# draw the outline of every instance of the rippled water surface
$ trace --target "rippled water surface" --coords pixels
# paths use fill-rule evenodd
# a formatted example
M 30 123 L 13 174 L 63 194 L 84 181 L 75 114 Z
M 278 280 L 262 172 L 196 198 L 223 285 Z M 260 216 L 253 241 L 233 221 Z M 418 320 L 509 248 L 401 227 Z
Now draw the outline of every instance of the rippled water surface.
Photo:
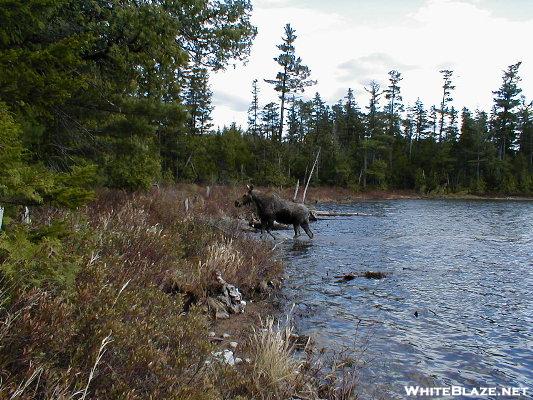
M 315 336 L 319 344 L 328 348 L 355 347 L 368 340 L 366 355 L 370 362 L 363 372 L 368 387 L 382 386 L 394 397 L 405 397 L 403 385 L 443 386 L 462 385 L 467 387 L 508 386 L 533 387 L 533 202 L 399 200 L 322 206 L 322 210 L 353 211 L 372 214 L 364 217 L 339 217 L 314 223 L 312 227 L 316 235 L 314 240 L 288 241 L 283 244 L 288 266 L 288 276 L 283 290 L 288 304 L 295 303 L 294 313 L 298 329 L 303 333 Z M 388 276 L 380 281 L 358 278 L 340 284 L 334 276 L 352 272 L 369 271 L 384 271 Z

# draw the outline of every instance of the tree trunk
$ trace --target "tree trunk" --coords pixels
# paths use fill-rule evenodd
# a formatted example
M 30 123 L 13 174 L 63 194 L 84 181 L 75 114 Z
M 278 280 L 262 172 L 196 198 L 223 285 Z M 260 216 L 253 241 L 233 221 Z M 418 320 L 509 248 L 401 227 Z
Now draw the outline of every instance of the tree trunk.
M 303 194 L 302 199 L 302 204 L 303 202 L 304 204 L 307 191 L 311 178 L 312 178 L 315 167 L 317 165 L 320 154 L 321 149 L 319 147 L 316 158 L 308 178 Z
M 297 184 L 296 185 L 294 194 L 293 199 L 293 201 L 296 201 L 297 196 L 299 189 L 299 180 L 297 180 Z

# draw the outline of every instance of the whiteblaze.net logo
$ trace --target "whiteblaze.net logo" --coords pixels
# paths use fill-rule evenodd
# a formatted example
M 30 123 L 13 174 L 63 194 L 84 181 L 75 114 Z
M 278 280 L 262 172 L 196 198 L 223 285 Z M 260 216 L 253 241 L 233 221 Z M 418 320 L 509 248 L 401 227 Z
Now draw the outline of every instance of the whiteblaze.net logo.
M 490 397 L 488 396 L 497 397 L 503 396 L 510 397 L 524 397 L 528 395 L 528 388 L 522 387 L 488 387 L 468 388 L 460 386 L 440 387 L 405 386 L 404 388 L 407 396 L 441 397 L 442 396 L 481 397 Z

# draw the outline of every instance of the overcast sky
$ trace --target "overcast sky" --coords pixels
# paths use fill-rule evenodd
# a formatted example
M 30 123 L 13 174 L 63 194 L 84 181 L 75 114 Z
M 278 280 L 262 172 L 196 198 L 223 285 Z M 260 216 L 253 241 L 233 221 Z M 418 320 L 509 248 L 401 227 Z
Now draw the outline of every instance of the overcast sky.
M 285 24 L 289 22 L 296 31 L 297 38 L 295 44 L 297 54 L 312 71 L 312 78 L 318 81 L 317 85 L 308 89 L 303 97 L 312 98 L 317 90 L 330 105 L 344 97 L 348 88 L 352 88 L 361 107 L 367 106 L 368 98 L 364 88 L 372 78 L 386 87 L 389 70 L 396 69 L 402 73 L 401 89 L 405 104 L 412 104 L 419 96 L 427 108 L 440 102 L 442 80 L 438 70 L 445 68 L 454 70 L 455 91 L 453 95 L 456 108 L 468 107 L 473 110 L 480 108 L 489 111 L 492 103 L 492 91 L 497 89 L 501 83 L 502 70 L 518 61 L 523 61 L 520 71 L 522 92 L 531 101 L 533 94 L 533 0 L 254 0 L 253 22 L 258 31 L 248 63 L 212 75 L 211 80 L 214 107 L 213 118 L 215 127 L 236 123 L 246 129 L 246 113 L 250 102 L 252 81 L 257 78 L 260 82 L 260 105 L 277 100 L 275 91 L 263 79 L 276 77 L 277 65 L 273 59 L 279 52 L 275 45 L 280 44 Z

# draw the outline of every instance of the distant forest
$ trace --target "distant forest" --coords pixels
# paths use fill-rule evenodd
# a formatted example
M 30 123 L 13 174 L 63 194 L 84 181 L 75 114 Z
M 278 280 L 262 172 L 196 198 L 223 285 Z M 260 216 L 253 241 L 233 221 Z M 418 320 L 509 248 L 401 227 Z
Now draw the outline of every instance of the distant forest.
M 327 105 L 318 92 L 310 102 L 300 96 L 314 85 L 310 70 L 297 55 L 295 30 L 287 24 L 275 63 L 280 67 L 276 77 L 262 77 L 278 95 L 279 102 L 262 103 L 256 80 L 252 85 L 248 127 L 229 126 L 216 132 L 213 128 L 209 74 L 247 58 L 257 30 L 250 22 L 252 7 L 249 0 L 201 1 L 155 0 L 3 0 L 0 12 L 0 206 L 50 203 L 75 207 L 91 198 L 95 187 L 104 186 L 131 190 L 147 188 L 159 182 L 239 183 L 244 182 L 274 186 L 292 185 L 307 178 L 315 159 L 319 160 L 310 184 L 343 186 L 359 190 L 370 188 L 391 189 L 412 189 L 425 193 L 471 192 L 476 193 L 532 194 L 533 182 L 532 103 L 521 95 L 518 61 L 503 72 L 501 87 L 495 89 L 492 111 L 461 109 L 454 107 L 454 71 L 442 70 L 442 99 L 439 105 L 426 106 L 420 101 L 408 106 L 401 99 L 401 71 L 389 71 L 389 86 L 381 87 L 374 81 L 367 86 L 368 104 L 357 105 L 351 88 L 337 104 Z
M 372 80 L 365 89 L 369 101 L 363 105 L 357 104 L 353 89 L 348 89 L 345 97 L 332 105 L 325 104 L 318 92 L 308 102 L 297 96 L 316 82 L 310 80 L 310 70 L 296 54 L 294 43 L 296 38 L 294 29 L 288 24 L 285 28 L 283 41 L 278 47 L 280 54 L 275 60 L 279 65 L 279 72 L 274 79 L 265 79 L 279 95 L 279 101 L 261 105 L 257 79 L 253 82 L 247 129 L 243 130 L 234 126 L 217 133 L 224 143 L 239 142 L 241 156 L 247 155 L 223 170 L 241 173 L 233 179 L 250 177 L 261 183 L 279 185 L 293 184 L 297 179 L 306 180 L 314 160 L 318 156 L 318 168 L 311 182 L 319 184 L 345 186 L 360 190 L 368 188 L 391 189 L 413 189 L 422 193 L 443 194 L 454 192 L 478 194 L 492 193 L 531 194 L 533 187 L 533 134 L 532 103 L 521 94 L 519 70 L 520 62 L 509 66 L 503 73 L 501 86 L 493 92 L 494 102 L 490 113 L 483 110 L 458 109 L 453 105 L 454 75 L 453 70 L 441 70 L 442 97 L 438 105 L 425 106 L 420 99 L 410 105 L 404 104 L 401 93 L 402 73 L 396 70 L 390 70 L 386 88 Z M 209 179 L 210 170 L 195 171 L 187 171 L 189 178 Z M 217 171 L 215 157 L 212 171 Z M 242 171 L 234 171 L 239 164 Z M 188 153 L 196 154 L 193 147 Z

